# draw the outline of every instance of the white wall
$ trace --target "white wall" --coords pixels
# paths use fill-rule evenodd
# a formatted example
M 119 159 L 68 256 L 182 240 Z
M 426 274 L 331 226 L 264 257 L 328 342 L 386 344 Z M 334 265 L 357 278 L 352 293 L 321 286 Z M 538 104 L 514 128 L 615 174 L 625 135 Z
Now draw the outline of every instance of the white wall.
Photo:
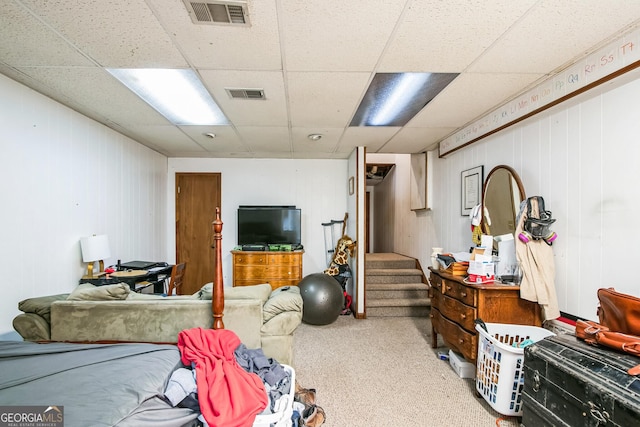
M 16 304 L 25 298 L 73 291 L 86 268 L 82 262 L 79 241 L 82 236 L 105 233 L 109 237 L 112 257 L 105 261 L 106 265 L 133 259 L 164 260 L 166 244 L 166 181 L 167 161 L 165 157 L 5 77 L 0 75 L 0 149 L 2 163 L 0 170 L 0 228 L 0 257 L 5 268 L 0 305 L 0 335 L 12 332 L 12 320 L 19 312 Z
M 230 252 L 237 244 L 237 209 L 239 205 L 295 205 L 302 210 L 302 242 L 305 252 L 303 256 L 303 276 L 320 272 L 327 268 L 323 228 L 321 224 L 334 219 L 342 220 L 347 208 L 347 179 L 348 165 L 347 160 L 269 159 L 213 159 L 169 158 L 169 167 L 167 192 L 168 208 L 167 213 L 168 259 L 175 262 L 175 174 L 181 172 L 221 172 L 222 189 L 221 200 L 221 219 L 223 223 L 223 272 L 225 286 L 232 286 L 232 261 Z
M 447 157 L 434 159 L 433 210 L 417 214 L 409 210 L 400 192 L 405 187 L 402 168 L 396 167 L 396 198 L 401 200 L 394 224 L 394 251 L 419 258 L 424 267 L 429 266 L 430 247 L 443 247 L 448 251 L 465 251 L 472 245 L 468 218 L 460 215 L 460 172 L 482 164 L 486 175 L 495 165 L 504 164 L 514 167 L 522 179 L 527 196 L 541 195 L 557 220 L 553 228 L 559 236 L 553 246 L 556 266 L 556 286 L 561 311 L 596 321 L 597 289 L 601 287 L 615 287 L 618 291 L 640 296 L 640 281 L 634 280 L 639 232 L 635 220 L 640 209 L 637 186 L 640 181 L 640 85 L 639 72 L 635 71 L 458 151 Z M 420 236 L 412 237 L 409 226 L 421 230 Z

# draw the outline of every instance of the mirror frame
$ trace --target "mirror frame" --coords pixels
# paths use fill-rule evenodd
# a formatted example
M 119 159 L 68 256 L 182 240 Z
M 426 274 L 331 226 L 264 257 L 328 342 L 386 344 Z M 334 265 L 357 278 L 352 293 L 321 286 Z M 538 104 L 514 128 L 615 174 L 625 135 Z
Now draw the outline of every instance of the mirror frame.
M 482 216 L 481 223 L 481 231 L 486 234 L 488 232 L 486 227 L 485 218 L 485 196 L 488 185 L 493 174 L 501 170 L 507 170 L 511 175 L 515 181 L 517 185 L 519 192 L 521 202 L 526 199 L 526 194 L 521 180 L 517 172 L 512 167 L 505 165 L 497 165 L 490 171 L 485 180 L 483 186 L 482 190 L 481 209 Z M 516 211 L 518 208 L 516 206 Z

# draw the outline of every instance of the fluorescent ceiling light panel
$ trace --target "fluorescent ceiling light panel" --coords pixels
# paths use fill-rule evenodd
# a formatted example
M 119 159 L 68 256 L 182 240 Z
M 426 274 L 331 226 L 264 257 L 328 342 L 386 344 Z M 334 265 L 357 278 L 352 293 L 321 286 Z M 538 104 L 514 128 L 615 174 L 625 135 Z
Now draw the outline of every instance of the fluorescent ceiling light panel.
M 378 73 L 374 77 L 349 126 L 403 126 L 408 122 L 443 89 L 459 75 L 456 73 Z
M 228 120 L 213 99 L 193 70 L 187 69 L 106 69 L 116 78 L 174 124 L 179 125 L 223 125 L 228 124 Z

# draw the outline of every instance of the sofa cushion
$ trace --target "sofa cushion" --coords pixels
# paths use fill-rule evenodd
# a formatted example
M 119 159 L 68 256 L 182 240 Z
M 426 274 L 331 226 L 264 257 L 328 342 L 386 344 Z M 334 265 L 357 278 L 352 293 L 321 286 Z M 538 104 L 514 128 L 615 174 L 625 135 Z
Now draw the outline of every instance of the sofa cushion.
M 48 322 L 50 322 L 50 314 L 51 304 L 55 301 L 66 300 L 69 294 L 61 294 L 57 295 L 52 295 L 48 296 L 31 298 L 20 301 L 17 308 L 25 313 L 33 313 L 38 315 L 45 319 Z
M 197 327 L 211 328 L 213 324 L 211 301 L 176 299 L 166 297 L 158 300 L 96 301 L 57 301 L 52 304 L 51 313 L 51 340 L 56 341 L 119 341 L 175 343 L 181 330 Z M 259 348 L 261 344 L 262 304 L 257 300 L 238 300 L 225 303 L 225 312 L 223 318 L 225 329 L 233 330 L 248 348 Z
M 271 284 L 258 284 L 247 286 L 227 287 L 224 288 L 224 300 L 236 300 L 257 299 L 261 300 L 263 304 L 267 302 L 272 292 Z
M 285 286 L 274 290 L 268 300 L 263 304 L 263 323 L 267 322 L 280 313 L 292 311 L 302 313 L 303 302 L 298 286 Z
M 90 301 L 113 300 L 123 300 L 127 298 L 131 291 L 129 285 L 125 283 L 111 284 L 113 285 L 96 286 L 89 283 L 82 283 L 68 296 L 67 300 L 74 301 Z
M 213 283 L 211 282 L 210 282 L 202 286 L 203 287 L 191 296 L 195 299 L 206 300 L 211 300 L 212 298 Z
M 50 340 L 50 322 L 46 320 L 42 317 L 34 313 L 21 313 L 13 319 L 13 328 L 22 336 L 25 341 L 43 341 Z
M 267 284 L 257 284 L 257 285 L 230 287 L 224 287 L 224 300 L 246 300 L 257 299 L 261 300 L 263 304 L 268 300 L 272 290 L 271 285 Z M 199 291 L 195 293 L 192 297 L 204 300 L 211 300 L 212 298 L 213 283 L 209 282 L 202 287 Z

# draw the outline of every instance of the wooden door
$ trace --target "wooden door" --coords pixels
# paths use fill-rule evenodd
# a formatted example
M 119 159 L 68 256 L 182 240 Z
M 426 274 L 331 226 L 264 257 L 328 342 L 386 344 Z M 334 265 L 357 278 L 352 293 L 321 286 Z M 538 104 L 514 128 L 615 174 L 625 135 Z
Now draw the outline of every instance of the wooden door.
M 215 259 L 212 247 L 214 243 L 212 224 L 215 218 L 215 207 L 221 207 L 221 173 L 176 173 L 176 263 L 186 263 L 186 269 L 181 293 L 187 295 L 193 294 L 205 284 L 213 281 L 215 268 Z

